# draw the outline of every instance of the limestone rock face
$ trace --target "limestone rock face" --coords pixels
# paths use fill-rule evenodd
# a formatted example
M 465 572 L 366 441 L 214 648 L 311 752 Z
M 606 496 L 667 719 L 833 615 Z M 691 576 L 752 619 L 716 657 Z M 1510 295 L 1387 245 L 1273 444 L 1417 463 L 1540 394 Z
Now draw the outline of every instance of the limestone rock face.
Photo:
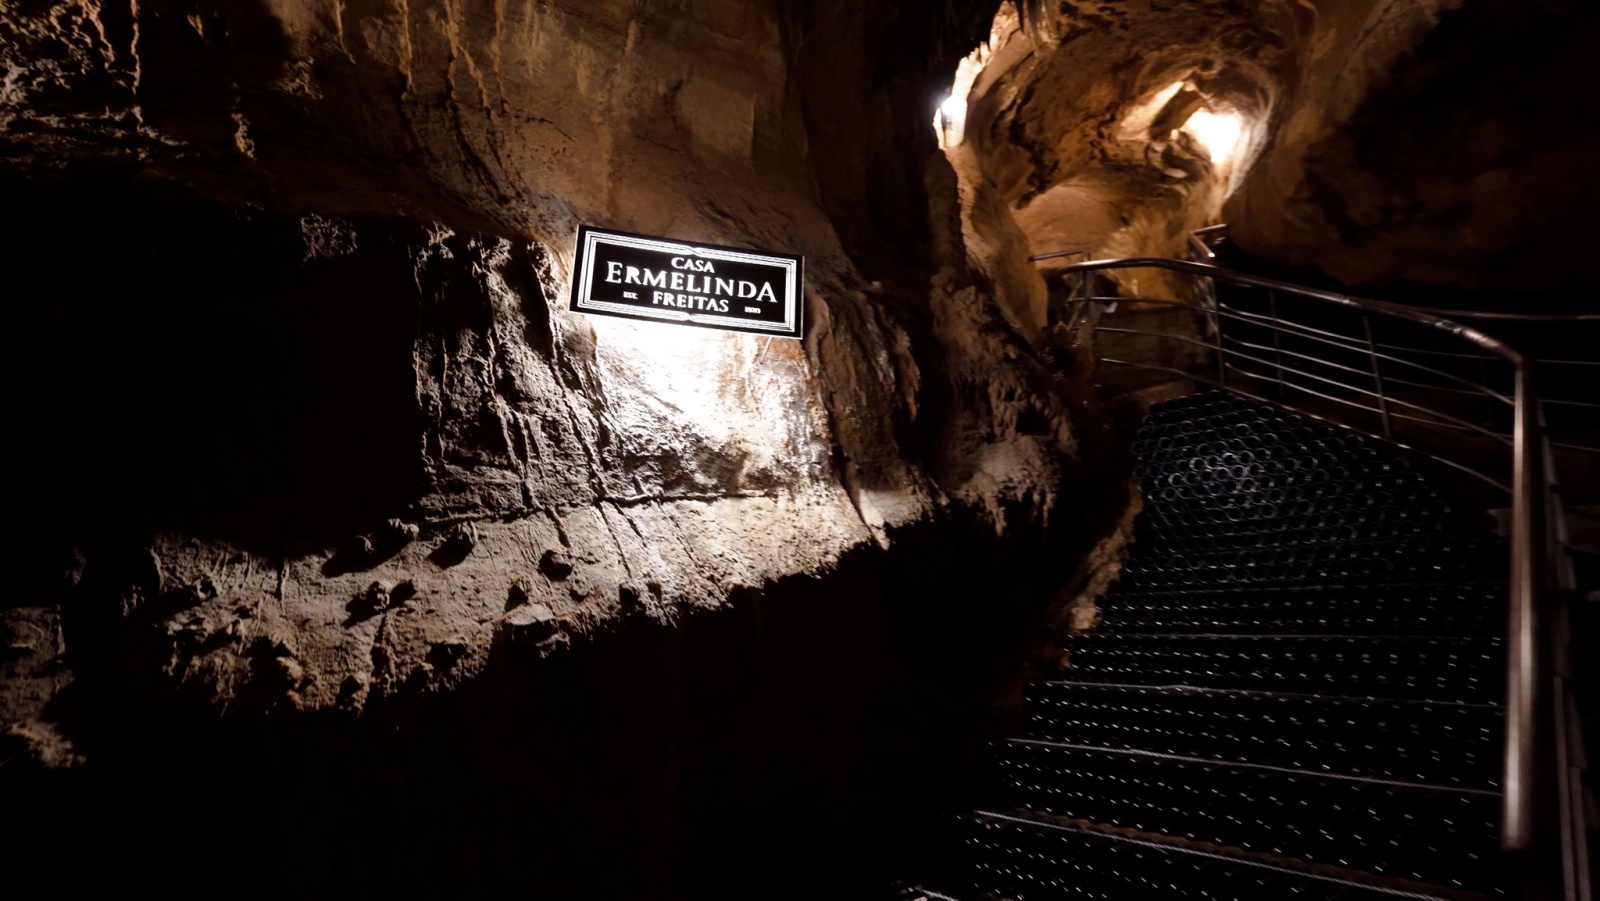
M 1593 283 L 1570 259 L 1570 249 L 1592 243 L 1593 159 L 1597 142 L 1590 117 L 1572 114 L 1596 93 L 1584 71 L 1585 35 L 1595 27 L 1593 4 L 1374 0 L 1270 0 L 1264 2 L 1005 4 L 968 80 L 956 79 L 966 99 L 961 134 L 946 150 L 973 200 L 969 230 L 1001 237 L 1018 228 L 1035 254 L 1082 247 L 1092 256 L 1182 256 L 1190 230 L 1226 221 L 1236 242 L 1267 265 L 1305 267 L 1347 284 L 1374 282 L 1534 288 Z M 1127 285 L 1131 293 L 1177 290 L 1172 285 Z
M 1284 106 L 1276 141 L 1225 211 L 1238 239 L 1253 253 L 1275 263 L 1317 268 L 1347 284 L 1460 285 L 1475 289 L 1544 290 L 1592 285 L 1595 279 L 1578 260 L 1600 235 L 1591 210 L 1600 194 L 1600 134 L 1593 118 L 1578 111 L 1591 107 L 1600 92 L 1590 75 L 1590 35 L 1600 23 L 1595 5 L 1558 0 L 1530 3 L 1490 1 L 1444 5 L 1436 19 L 1401 6 L 1368 18 L 1365 29 L 1344 28 L 1303 65 L 1295 93 Z
M 159 311 L 162 273 L 138 258 L 188 248 L 229 255 L 235 285 L 183 279 L 193 314 L 292 317 L 269 332 L 318 327 L 307 296 L 343 310 L 351 367 L 321 346 L 299 393 L 322 377 L 350 410 L 286 411 L 304 433 L 271 441 L 345 443 L 276 468 L 278 498 L 238 486 L 258 461 L 241 449 L 234 468 L 199 477 L 170 463 L 174 452 L 197 466 L 219 466 L 203 451 L 148 452 L 166 479 L 139 475 L 116 515 L 138 517 L 156 571 L 120 602 L 131 610 L 205 580 L 215 589 L 168 623 L 205 651 L 172 655 L 169 675 L 210 685 L 220 706 L 254 670 L 258 645 L 297 662 L 291 701 L 310 709 L 352 704 L 396 681 L 448 678 L 427 663 L 430 646 L 459 642 L 448 679 L 477 671 L 500 628 L 513 589 L 555 612 L 557 632 L 599 629 L 629 608 L 663 620 L 786 575 L 824 571 L 842 554 L 955 501 L 989 511 L 1020 501 L 1033 519 L 1050 506 L 1073 440 L 1058 404 L 1028 371 L 1024 342 L 974 344 L 962 329 L 932 329 L 885 305 L 840 245 L 813 176 L 812 145 L 847 138 L 853 119 L 807 124 L 794 67 L 810 13 L 759 3 L 537 3 L 349 8 L 337 3 L 14 6 L 0 21 L 6 84 L 0 130 L 8 179 L 92 172 L 188 186 L 199 202 L 140 195 L 97 237 L 126 246 L 142 215 L 167 233 L 132 245 L 114 283 L 200 342 L 239 341 L 237 353 L 292 356 L 306 347 Z M 564 312 L 577 223 L 806 254 L 811 331 L 805 343 L 586 319 Z M 899 302 L 980 325 L 995 317 L 954 244 L 893 290 Z M 973 361 L 946 373 L 954 400 L 928 429 L 983 433 L 934 459 L 903 445 L 927 387 L 921 363 L 953 353 Z M 248 405 L 283 384 L 240 369 L 211 376 L 238 382 L 194 397 Z M 412 596 L 355 618 L 345 610 L 373 584 L 407 582 Z M 190 413 L 180 393 L 161 412 L 173 420 L 194 414 L 234 442 L 257 424 Z M 93 327 L 109 314 L 77 292 L 39 292 L 39 303 L 69 306 Z M 178 377 L 126 359 L 125 381 L 182 392 Z M 572 559 L 572 575 L 551 581 L 535 564 L 549 551 Z M 35 214 L 75 202 L 34 188 Z M 447 548 L 461 523 L 476 529 L 471 549 Z M 925 280 L 937 265 L 952 267 L 931 293 Z M 339 293 L 358 284 L 368 297 L 359 306 Z M 387 518 L 405 524 L 405 541 L 383 531 Z M 177 502 L 174 483 L 205 481 Z M 1042 417 L 1050 427 L 1021 430 L 1017 421 Z M 125 337 L 175 344 L 154 330 Z M 307 396 L 267 397 L 291 409 Z M 84 199 L 75 214 L 107 216 Z
M 399 873 L 483 891 L 544 886 L 559 897 L 758 896 L 756 876 L 821 850 L 837 817 L 865 862 L 874 812 L 847 771 L 895 760 L 905 772 L 948 752 L 918 738 L 978 711 L 976 680 L 928 672 L 1013 655 L 1024 608 L 1049 595 L 1038 574 L 1091 539 L 1101 516 L 1072 509 L 1080 442 L 1045 364 L 969 262 L 924 105 L 994 9 L 915 3 L 669 2 L 117 2 L 0 4 L 0 190 L 8 202 L 0 254 L 16 326 L 6 363 L 23 435 L 21 590 L 2 605 L 7 639 L 0 704 L 15 802 L 39 823 L 24 858 L 108 854 L 166 888 L 224 877 L 228 830 L 194 836 L 176 798 L 239 791 L 241 841 L 281 849 L 277 893 L 364 892 Z M 566 311 L 577 224 L 806 255 L 807 333 L 804 342 L 586 318 Z M 705 835 L 762 842 L 736 865 L 702 873 Z M 807 878 L 837 895 L 867 870 L 853 864 Z M 996 629 L 958 614 L 962 597 L 994 597 Z M 81 843 L 66 841 L 82 821 L 106 824 Z M 413 807 L 386 815 L 398 781 Z M 911 720 L 872 715 L 889 703 Z

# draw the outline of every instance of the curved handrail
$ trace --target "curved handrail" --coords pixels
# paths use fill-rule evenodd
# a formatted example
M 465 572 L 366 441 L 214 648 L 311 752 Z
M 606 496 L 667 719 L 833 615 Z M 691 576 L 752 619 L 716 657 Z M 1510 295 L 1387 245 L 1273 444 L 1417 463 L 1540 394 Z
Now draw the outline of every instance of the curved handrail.
M 1508 437 L 1469 423 L 1457 417 L 1410 402 L 1390 397 L 1389 402 L 1443 418 L 1443 422 L 1415 419 L 1415 421 L 1446 426 L 1477 433 L 1509 445 L 1511 441 Z M 1346 389 L 1371 397 L 1381 397 L 1376 391 L 1348 385 L 1330 378 L 1290 367 L 1237 351 L 1230 351 L 1234 357 L 1270 368 L 1280 368 L 1300 376 Z M 1146 334 L 1203 347 L 1215 346 L 1188 336 L 1108 327 L 1098 327 L 1099 331 L 1110 333 Z M 1360 370 L 1340 364 L 1317 360 L 1309 355 L 1290 351 L 1281 351 L 1281 353 L 1347 371 L 1360 373 Z M 1262 345 L 1231 339 L 1237 344 L 1260 350 L 1273 350 Z M 1230 368 L 1247 375 L 1257 375 L 1228 363 Z M 1302 386 L 1297 386 L 1297 390 L 1310 391 Z M 1421 386 L 1436 390 L 1434 386 Z M 1372 407 L 1360 407 L 1370 411 Z M 1486 393 L 1479 396 L 1493 396 Z M 1335 400 L 1327 395 L 1319 395 Z
M 1562 324 L 1576 322 L 1600 322 L 1600 313 L 1575 313 L 1565 314 L 1543 313 L 1517 313 L 1494 311 L 1478 311 L 1447 309 L 1432 310 L 1439 315 L 1455 318 L 1524 322 L 1544 324 Z
M 1088 253 L 1088 248 L 1084 248 L 1080 247 L 1034 255 L 1028 257 L 1028 261 L 1038 261 L 1084 255 Z
M 1097 260 L 1068 265 L 1055 270 L 1057 275 L 1113 269 L 1157 268 L 1186 273 L 1250 287 L 1281 291 L 1322 301 L 1337 306 L 1379 313 L 1441 330 L 1462 338 L 1518 366 L 1523 366 L 1524 356 L 1508 345 L 1469 326 L 1404 305 L 1381 301 L 1361 299 L 1268 278 L 1240 273 L 1212 265 L 1162 258 L 1128 258 L 1113 260 Z
M 1102 358 L 1101 362 L 1129 367 L 1162 371 L 1267 404 L 1278 405 L 1276 401 L 1202 375 L 1186 372 L 1177 368 L 1148 364 L 1141 364 L 1109 358 Z M 1495 488 L 1510 493 L 1510 487 L 1485 476 L 1481 473 L 1462 464 L 1440 458 L 1437 462 L 1471 477 L 1483 480 Z M 1348 424 L 1314 412 L 1301 410 L 1297 414 L 1340 428 L 1366 436 L 1370 433 Z M 1395 445 L 1407 450 L 1417 450 L 1402 442 L 1394 441 Z M 1325 395 L 1319 395 L 1335 402 L 1349 404 L 1345 400 Z M 1366 406 L 1359 409 L 1371 411 Z
M 1356 344 L 1353 339 L 1290 322 L 1273 321 L 1270 317 L 1236 309 L 1226 304 L 1219 303 L 1217 309 L 1208 312 L 1255 324 L 1271 324 L 1266 327 L 1291 328 L 1296 336 L 1353 352 L 1366 353 L 1367 349 Z M 1494 390 L 1459 376 L 1389 354 L 1377 353 L 1379 359 L 1400 364 L 1478 389 L 1472 393 L 1491 398 L 1509 405 L 1512 399 Z M 1137 302 L 1191 308 L 1192 303 L 1142 298 Z M 1082 303 L 1092 301 L 1115 301 L 1123 298 L 1092 296 L 1070 300 L 1069 303 Z M 1407 350 L 1406 348 L 1374 342 L 1374 346 L 1397 350 Z M 1452 390 L 1418 383 L 1407 383 L 1439 390 Z M 1326 364 L 1343 369 L 1351 368 L 1329 362 Z M 1247 346 L 1256 346 L 1236 339 L 1232 339 Z M 1306 356 L 1288 351 L 1281 352 L 1297 356 Z
M 1276 322 L 1265 315 L 1235 309 L 1225 304 L 1218 304 L 1215 310 L 1207 310 L 1212 314 L 1221 315 L 1268 328 L 1291 328 L 1295 336 L 1344 350 L 1365 354 L 1369 351 L 1350 338 L 1291 322 Z M 1463 384 L 1473 390 L 1467 390 L 1461 394 L 1473 394 L 1491 398 L 1509 406 L 1512 399 L 1491 388 L 1452 373 L 1426 366 L 1412 360 L 1390 354 L 1373 354 L 1381 360 L 1406 366 L 1446 379 Z M 1304 354 L 1297 354 L 1291 350 L 1282 350 L 1283 354 L 1304 358 L 1341 370 L 1356 371 L 1352 366 L 1348 366 L 1326 360 L 1317 360 Z M 1158 304 L 1162 306 L 1194 308 L 1194 304 L 1180 301 L 1155 301 L 1155 299 L 1140 298 L 1141 304 Z M 1068 304 L 1084 304 L 1091 301 L 1117 301 L 1124 298 L 1101 298 L 1101 296 L 1091 296 L 1091 298 L 1074 298 Z M 1407 382 L 1403 379 L 1385 376 L 1395 381 L 1436 390 L 1460 390 L 1441 386 L 1430 386 L 1421 382 Z M 1234 337 L 1235 344 L 1258 349 L 1270 349 Z M 1208 342 L 1189 339 L 1190 344 L 1199 344 L 1204 347 L 1215 347 Z M 1388 347 L 1402 351 L 1404 347 L 1395 347 L 1374 342 L 1374 347 Z
M 1529 861 L 1544 850 L 1540 816 L 1544 791 L 1542 750 L 1548 746 L 1544 729 L 1551 715 L 1547 704 L 1551 671 L 1544 613 L 1549 572 L 1546 456 L 1548 449 L 1533 368 L 1535 362 L 1508 345 L 1472 327 L 1434 313 L 1394 303 L 1357 298 L 1194 262 L 1159 257 L 1085 261 L 1055 270 L 1060 275 L 1122 269 L 1154 268 L 1188 274 L 1220 282 L 1284 293 L 1367 314 L 1375 314 L 1442 331 L 1510 364 L 1514 369 L 1511 499 L 1511 572 L 1507 654 L 1506 743 L 1502 789 L 1501 848 Z M 1218 309 L 1168 300 L 1214 317 Z M 1226 353 L 1219 330 L 1215 347 L 1226 372 Z M 1369 328 L 1365 344 L 1376 352 Z M 1389 414 L 1383 407 L 1386 433 Z

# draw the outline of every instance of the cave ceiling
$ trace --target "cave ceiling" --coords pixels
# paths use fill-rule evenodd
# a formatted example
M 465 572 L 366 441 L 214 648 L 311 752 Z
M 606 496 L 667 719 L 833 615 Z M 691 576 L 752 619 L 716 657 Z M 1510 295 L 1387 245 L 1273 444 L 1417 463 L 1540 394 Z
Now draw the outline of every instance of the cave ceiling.
M 1572 2 L 1291 0 L 1205 3 L 1152 2 L 1028 4 L 1019 16 L 1004 6 L 967 97 L 964 145 L 951 152 L 958 169 L 992 185 L 1039 253 L 1084 246 L 1099 256 L 1180 255 L 1187 231 L 1226 221 L 1239 245 L 1269 264 L 1315 270 L 1344 284 L 1382 283 L 1534 288 L 1593 283 L 1568 255 L 1597 236 L 1587 211 L 1596 199 L 1595 155 L 1600 149 L 1592 117 L 1571 114 L 1597 94 L 1585 69 L 1585 38 L 1596 26 L 1594 6 Z M 1218 165 L 1187 123 L 1197 110 L 1235 117 L 1242 127 L 1232 164 Z

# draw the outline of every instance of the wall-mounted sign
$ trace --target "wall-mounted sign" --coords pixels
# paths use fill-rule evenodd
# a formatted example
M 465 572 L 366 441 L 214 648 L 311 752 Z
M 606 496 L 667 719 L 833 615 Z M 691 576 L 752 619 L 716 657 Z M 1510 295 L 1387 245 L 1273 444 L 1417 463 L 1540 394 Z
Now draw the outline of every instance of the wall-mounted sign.
M 572 311 L 797 338 L 803 337 L 803 258 L 794 255 L 743 250 L 607 231 L 580 225 L 570 307 Z

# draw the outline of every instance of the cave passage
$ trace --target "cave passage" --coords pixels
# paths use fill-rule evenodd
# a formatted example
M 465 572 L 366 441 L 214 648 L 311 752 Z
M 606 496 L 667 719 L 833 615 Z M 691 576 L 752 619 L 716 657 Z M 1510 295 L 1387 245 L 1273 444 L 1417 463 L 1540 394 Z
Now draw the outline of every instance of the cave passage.
M 1446 309 L 1589 311 L 1600 192 L 1600 119 L 1586 113 L 1599 5 L 1580 0 L 1131 0 L 1115 3 L 972 0 L 518 0 L 466 3 L 98 2 L 0 4 L 0 267 L 15 524 L 0 625 L 0 892 L 8 898 L 102 897 L 106 885 L 162 897 L 914 898 L 943 878 L 964 901 L 1082 888 L 1109 897 L 1167 897 L 1177 872 L 1214 897 L 1251 897 L 1240 880 L 1268 865 L 1283 893 L 1324 885 L 1303 866 L 1349 866 L 1359 890 L 1497 891 L 1499 871 L 1422 848 L 1412 871 L 1362 845 L 1347 862 L 1271 799 L 1344 804 L 1316 765 L 1436 824 L 1490 823 L 1500 635 L 1488 505 L 1447 495 L 1407 459 L 1245 400 L 1200 393 L 1221 335 L 1185 304 L 1218 300 L 1173 268 L 1109 269 L 1075 283 L 1099 301 L 1073 320 L 1061 267 L 1086 260 L 1195 255 L 1330 290 Z M 736 299 L 758 311 L 726 330 L 588 314 L 572 306 L 581 228 L 771 256 L 795 284 L 710 269 L 613 265 L 617 290 L 661 289 L 677 314 Z M 1361 542 L 1305 522 L 1178 533 L 1227 505 L 1272 507 L 1250 485 L 1331 483 L 1324 517 L 1372 506 Z M 1350 764 L 1316 717 L 1346 716 L 1371 738 L 1408 705 L 1449 704 L 1393 730 L 1399 749 Z M 1434 582 L 1299 584 L 1300 575 L 1355 572 L 1362 555 L 1456 568 Z M 1591 367 L 1597 342 L 1579 327 L 1536 338 L 1507 338 Z M 1597 432 L 1578 377 L 1564 377 L 1569 455 Z M 1100 363 L 1119 354 L 1181 377 L 1116 381 Z M 1199 772 L 1245 799 L 1226 811 L 1195 801 Z M 1019 857 L 1082 873 L 1014 877 Z M 1338 361 L 1382 390 L 1395 371 Z M 1465 824 L 1452 848 L 1492 855 Z M 1246 438 L 1305 451 L 1281 461 Z M 1287 570 L 1264 586 L 1228 574 Z M 1188 557 L 1187 541 L 1238 544 Z

